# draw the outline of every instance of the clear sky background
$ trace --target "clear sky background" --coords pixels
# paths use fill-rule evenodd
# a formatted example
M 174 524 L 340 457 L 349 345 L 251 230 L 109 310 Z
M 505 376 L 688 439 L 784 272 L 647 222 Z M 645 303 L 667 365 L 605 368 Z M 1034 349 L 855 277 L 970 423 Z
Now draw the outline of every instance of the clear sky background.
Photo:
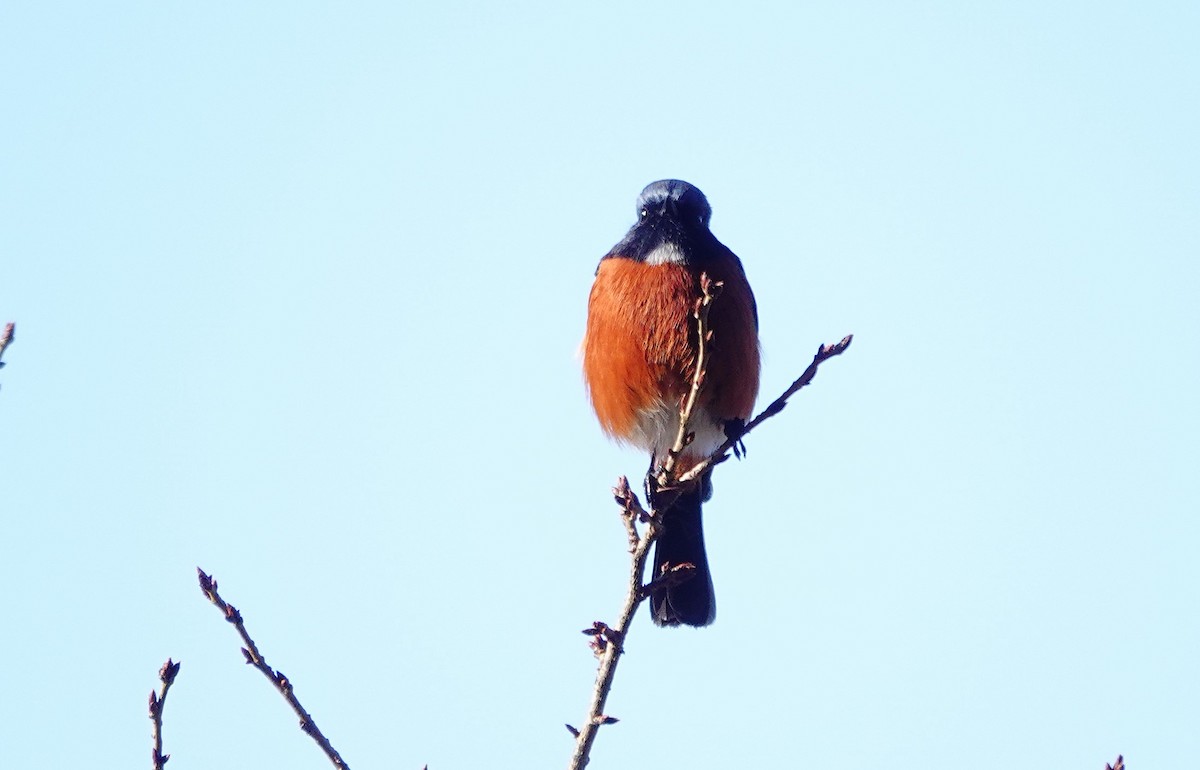
M 596 667 L 579 630 L 618 611 L 627 569 L 624 534 L 607 490 L 620 473 L 641 474 L 646 458 L 605 442 L 587 406 L 576 357 L 594 265 L 634 220 L 634 197 L 651 180 L 674 176 L 698 184 L 714 205 L 713 232 L 741 255 L 760 302 L 765 403 L 801 372 L 818 346 L 854 332 L 855 345 L 749 441 L 749 460 L 721 467 L 706 520 L 720 613 L 711 629 L 659 630 L 639 616 L 607 711 L 623 721 L 602 731 L 591 767 L 1100 768 L 1124 751 L 1132 770 L 1175 770 L 1200 764 L 1200 541 L 1196 394 L 1200 359 L 1200 11 L 1195 3 L 881 3 L 319 4 L 7 2 L 0 16 L 0 320 L 19 324 L 0 377 L 0 573 L 6 617 L 0 643 L 0 766 L 149 768 L 147 697 L 167 656 L 184 662 L 165 714 L 170 768 L 327 767 L 279 696 L 241 660 L 235 635 L 195 587 L 195 566 L 208 569 L 353 768 L 565 767 L 573 744 L 562 723 L 582 720 Z

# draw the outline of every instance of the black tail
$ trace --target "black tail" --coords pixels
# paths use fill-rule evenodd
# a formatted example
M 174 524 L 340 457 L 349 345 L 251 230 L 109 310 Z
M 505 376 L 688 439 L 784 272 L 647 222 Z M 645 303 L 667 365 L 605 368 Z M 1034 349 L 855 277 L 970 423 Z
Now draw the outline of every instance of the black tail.
M 700 627 L 712 623 L 716 613 L 714 592 L 704 544 L 701 514 L 701 504 L 710 493 L 711 488 L 706 477 L 692 489 L 682 494 L 663 513 L 662 532 L 656 542 L 652 580 L 660 578 L 663 565 L 677 566 L 685 563 L 694 565 L 695 571 L 680 582 L 652 590 L 650 598 L 653 621 L 660 626 L 674 626 L 682 624 Z

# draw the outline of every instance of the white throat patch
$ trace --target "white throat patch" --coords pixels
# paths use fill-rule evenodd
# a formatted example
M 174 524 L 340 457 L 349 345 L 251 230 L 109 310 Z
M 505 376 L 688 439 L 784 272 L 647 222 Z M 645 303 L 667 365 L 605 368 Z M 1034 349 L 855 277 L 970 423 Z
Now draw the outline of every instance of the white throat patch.
M 668 242 L 664 242 L 646 255 L 644 262 L 649 265 L 672 264 L 683 264 L 685 261 L 684 253 L 674 243 Z

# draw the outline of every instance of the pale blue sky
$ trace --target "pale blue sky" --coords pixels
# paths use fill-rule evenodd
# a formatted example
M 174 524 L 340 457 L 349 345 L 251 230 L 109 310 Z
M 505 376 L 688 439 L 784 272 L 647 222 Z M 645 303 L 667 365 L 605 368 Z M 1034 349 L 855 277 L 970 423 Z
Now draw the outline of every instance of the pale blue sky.
M 1193 767 L 1200 756 L 1200 527 L 1197 510 L 1200 253 L 1200 13 L 1194 3 L 479 4 L 17 3 L 0 9 L 0 319 L 19 323 L 0 381 L 5 632 L 0 638 L 0 766 L 149 767 L 147 695 L 168 655 L 184 662 L 165 715 L 170 768 L 327 767 L 276 693 L 242 664 L 235 636 L 195 588 L 194 566 L 210 571 L 352 767 L 565 767 L 595 666 L 579 630 L 617 612 L 628 557 L 608 487 L 619 473 L 641 474 L 646 459 L 604 441 L 587 405 L 575 356 L 594 264 L 633 222 L 635 195 L 654 178 L 683 177 L 709 195 L 715 234 L 742 256 L 761 308 L 765 403 L 802 370 L 818 345 L 855 332 L 855 346 L 749 442 L 749 460 L 721 467 L 706 518 L 719 618 L 706 630 L 659 630 L 640 616 L 608 710 L 623 721 L 601 733 L 591 767 L 997 768 L 1096 769 L 1123 751 L 1135 770 Z

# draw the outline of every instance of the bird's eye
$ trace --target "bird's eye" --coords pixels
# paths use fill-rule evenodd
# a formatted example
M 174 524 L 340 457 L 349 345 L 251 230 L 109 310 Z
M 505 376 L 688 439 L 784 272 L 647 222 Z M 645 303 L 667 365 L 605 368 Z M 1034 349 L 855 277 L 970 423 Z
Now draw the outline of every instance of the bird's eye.
M 644 218 L 648 216 L 648 210 L 646 209 L 642 209 L 640 213 L 640 217 Z

